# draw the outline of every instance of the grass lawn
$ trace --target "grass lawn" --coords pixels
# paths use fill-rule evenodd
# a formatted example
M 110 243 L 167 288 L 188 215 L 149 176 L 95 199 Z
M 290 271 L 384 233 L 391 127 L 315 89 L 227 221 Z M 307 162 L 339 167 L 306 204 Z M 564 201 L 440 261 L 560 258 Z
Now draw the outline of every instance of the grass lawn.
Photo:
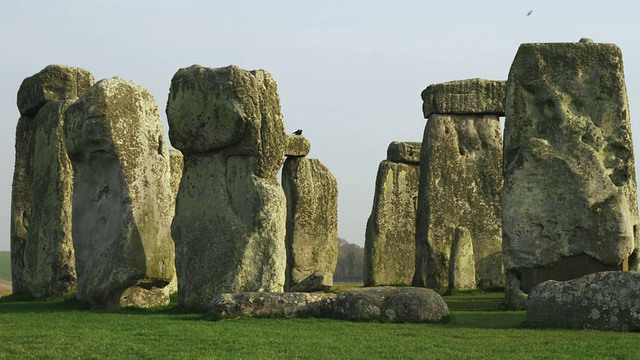
M 11 269 L 10 256 L 10 252 L 6 251 L 0 251 L 0 280 L 11 281 Z
M 173 306 L 151 311 L 140 310 L 112 311 L 84 310 L 78 301 L 61 299 L 29 302 L 6 298 L 0 300 L 0 359 L 5 358 L 174 358 L 178 359 L 207 358 L 364 358 L 456 358 L 561 359 L 566 358 L 631 359 L 640 357 L 640 334 L 527 327 L 524 311 L 500 311 L 503 293 L 487 293 L 449 296 L 444 297 L 452 311 L 451 321 L 446 324 L 385 324 L 373 322 L 354 322 L 325 319 L 311 319 L 237 318 L 212 321 L 201 314 L 180 314 Z

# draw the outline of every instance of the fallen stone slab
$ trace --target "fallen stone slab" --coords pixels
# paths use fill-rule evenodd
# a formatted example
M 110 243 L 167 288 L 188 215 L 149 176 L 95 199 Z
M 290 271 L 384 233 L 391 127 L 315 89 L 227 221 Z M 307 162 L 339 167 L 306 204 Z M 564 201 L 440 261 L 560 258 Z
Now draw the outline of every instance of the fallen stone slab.
M 334 317 L 339 319 L 365 321 L 377 320 L 382 322 L 407 323 L 439 322 L 450 313 L 447 305 L 439 294 L 430 289 L 411 287 L 371 287 L 344 291 L 337 296 L 334 305 Z
M 333 273 L 321 272 L 315 272 L 304 279 L 290 288 L 290 292 L 308 292 L 325 291 L 329 291 L 333 285 Z
M 595 273 L 571 280 L 562 282 L 550 280 L 538 285 L 531 290 L 527 299 L 527 321 L 536 322 L 558 326 L 585 329 L 617 331 L 640 331 L 640 273 L 623 271 L 609 271 Z
M 331 293 L 315 293 L 293 292 L 284 293 L 270 292 L 249 292 L 233 294 L 231 293 L 226 293 L 215 296 L 210 305 L 209 314 L 217 317 L 224 316 L 242 315 L 257 316 L 272 316 L 293 317 L 300 316 L 323 317 L 329 317 L 332 313 L 336 295 Z

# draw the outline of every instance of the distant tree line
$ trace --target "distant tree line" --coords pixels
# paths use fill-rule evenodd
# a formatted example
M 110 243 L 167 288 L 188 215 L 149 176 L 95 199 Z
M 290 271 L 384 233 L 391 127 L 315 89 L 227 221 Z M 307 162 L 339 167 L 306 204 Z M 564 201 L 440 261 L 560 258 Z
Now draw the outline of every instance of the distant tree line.
M 333 278 L 335 282 L 363 282 L 363 271 L 364 249 L 356 244 L 350 244 L 345 239 L 339 238 L 339 246 L 337 266 Z

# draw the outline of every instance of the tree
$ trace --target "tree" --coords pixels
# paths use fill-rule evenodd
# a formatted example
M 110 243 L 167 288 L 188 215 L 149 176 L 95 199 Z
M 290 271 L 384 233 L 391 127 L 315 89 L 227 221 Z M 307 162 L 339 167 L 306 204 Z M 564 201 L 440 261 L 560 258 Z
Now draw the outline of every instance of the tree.
M 334 274 L 334 282 L 363 282 L 363 271 L 364 249 L 356 244 L 350 244 L 345 239 L 339 238 L 339 243 L 338 260 L 336 270 Z

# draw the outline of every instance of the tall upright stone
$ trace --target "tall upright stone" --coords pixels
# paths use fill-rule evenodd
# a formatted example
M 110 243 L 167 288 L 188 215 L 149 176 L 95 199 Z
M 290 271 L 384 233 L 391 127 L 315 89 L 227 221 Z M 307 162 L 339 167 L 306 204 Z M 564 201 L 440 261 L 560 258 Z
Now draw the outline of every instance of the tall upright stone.
M 74 171 L 73 220 L 73 240 L 75 249 L 78 279 L 78 298 L 88 301 L 95 306 L 117 308 L 130 306 L 149 307 L 169 303 L 168 285 L 174 274 L 174 251 L 170 231 L 172 195 L 170 189 L 169 152 L 155 100 L 146 89 L 118 77 L 99 81 L 74 103 L 66 112 L 65 133 L 67 147 Z
M 179 303 L 188 307 L 206 308 L 217 293 L 283 290 L 286 259 L 285 244 L 286 198 L 276 176 L 284 161 L 285 135 L 276 82 L 268 72 L 262 70 L 248 71 L 232 66 L 214 69 L 194 65 L 177 71 L 172 80 L 167 108 L 172 145 L 184 154 L 183 174 L 176 202 L 176 212 L 172 225 L 172 233 L 176 246 L 176 261 L 179 291 Z
M 337 264 L 338 252 L 337 205 L 338 195 L 337 181 L 327 167 L 322 164 L 318 159 L 311 159 L 298 155 L 308 153 L 308 142 L 300 135 L 288 136 L 288 146 L 285 153 L 287 157 L 282 170 L 282 184 L 287 200 L 286 242 L 287 260 L 285 290 L 306 291 L 322 290 L 333 285 L 333 275 Z M 312 276 L 321 276 L 322 280 L 315 283 L 316 288 L 303 288 L 303 281 Z M 303 146 L 293 146 L 297 144 L 303 144 Z
M 394 142 L 389 145 L 387 152 L 387 159 L 380 163 L 377 176 L 372 211 L 367 223 L 365 236 L 364 281 L 365 286 L 372 286 L 400 284 L 410 285 L 415 269 L 415 236 L 419 173 L 420 169 L 419 162 L 421 143 L 417 142 Z
M 170 164 L 170 188 L 172 197 L 171 208 L 171 214 L 172 220 L 175 215 L 175 208 L 177 196 L 182 176 L 182 172 L 184 163 L 183 155 L 179 150 L 171 149 L 169 150 Z M 178 292 L 177 278 L 177 274 L 174 274 L 174 278 L 169 285 L 169 290 L 170 294 L 174 294 Z
M 17 103 L 21 114 L 16 131 L 16 156 L 12 189 L 11 220 L 11 256 L 13 293 L 17 294 L 40 297 L 56 294 L 66 295 L 75 291 L 77 283 L 71 228 L 71 206 L 73 175 L 65 144 L 63 130 L 65 109 L 94 83 L 93 76 L 87 70 L 59 65 L 49 65 L 38 73 L 24 80 L 18 92 Z
M 639 270 L 640 245 L 638 239 L 638 217 L 635 172 L 630 122 L 621 51 L 616 45 L 583 41 L 576 43 L 534 43 L 521 45 L 511 67 L 507 86 L 504 161 L 505 184 L 503 194 L 503 245 L 507 286 L 505 295 L 507 304 L 515 309 L 524 307 L 524 296 L 536 285 L 546 280 L 567 280 L 598 271 L 624 269 Z
M 417 217 L 416 222 L 416 259 L 413 286 L 424 286 L 442 291 L 448 290 L 451 249 L 457 228 L 461 226 L 469 230 L 472 241 L 476 280 L 476 286 L 481 289 L 503 287 L 501 242 L 500 201 L 503 181 L 502 170 L 502 145 L 499 118 L 504 111 L 505 82 L 479 79 L 472 79 L 432 85 L 422 92 L 424 117 L 428 119 L 425 128 L 421 151 Z

